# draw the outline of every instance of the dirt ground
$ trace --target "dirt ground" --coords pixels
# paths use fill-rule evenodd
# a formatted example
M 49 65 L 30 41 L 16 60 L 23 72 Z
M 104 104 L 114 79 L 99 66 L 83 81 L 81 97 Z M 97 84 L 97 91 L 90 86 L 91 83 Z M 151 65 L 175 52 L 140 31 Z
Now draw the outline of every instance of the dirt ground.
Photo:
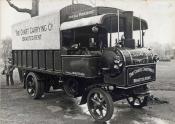
M 78 105 L 80 98 L 74 99 L 67 96 L 65 94 L 62 90 L 52 93 L 45 94 L 45 97 L 40 100 L 32 100 L 28 95 L 19 82 L 18 74 L 16 73 L 14 74 L 15 80 L 15 86 L 8 86 L 10 87 L 5 86 L 5 78 L 0 74 L 0 124 L 83 124 L 101 124 L 94 121 L 90 115 L 86 106 L 87 105 Z M 158 103 L 154 103 L 150 102 L 148 106 L 143 109 L 134 109 L 129 107 L 125 100 L 114 103 L 115 109 L 112 119 L 109 121 L 102 124 L 112 124 L 175 124 L 175 73 L 175 60 L 169 62 L 159 62 L 157 66 L 157 81 L 150 83 L 151 94 L 163 101 L 169 102 L 164 104 Z M 0 72 L 2 69 L 0 67 Z

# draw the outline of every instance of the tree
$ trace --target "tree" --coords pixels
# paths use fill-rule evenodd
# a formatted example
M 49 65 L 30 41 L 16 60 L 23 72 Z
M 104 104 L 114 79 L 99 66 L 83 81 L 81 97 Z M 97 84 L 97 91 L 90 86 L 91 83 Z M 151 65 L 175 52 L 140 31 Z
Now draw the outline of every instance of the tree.
M 32 0 L 32 9 L 22 8 L 20 8 L 15 5 L 10 1 L 12 0 L 7 0 L 8 4 L 17 11 L 20 12 L 26 13 L 30 14 L 31 17 L 38 16 L 39 12 L 39 0 Z
M 8 58 L 12 58 L 12 41 L 10 37 L 8 37 L 2 40 L 1 56 L 2 59 L 4 64 L 6 65 L 8 60 Z

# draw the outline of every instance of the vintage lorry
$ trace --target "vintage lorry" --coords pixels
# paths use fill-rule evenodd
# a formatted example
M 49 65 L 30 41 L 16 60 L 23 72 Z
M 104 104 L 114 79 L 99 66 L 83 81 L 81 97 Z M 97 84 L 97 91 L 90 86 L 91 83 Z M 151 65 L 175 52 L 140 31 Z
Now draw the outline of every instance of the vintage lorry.
M 144 47 L 144 37 L 145 31 L 148 27 L 147 22 L 140 18 L 133 16 L 133 11 L 124 11 L 116 8 L 106 7 L 93 7 L 82 4 L 75 4 L 66 7 L 55 13 L 43 16 L 33 17 L 32 19 L 13 25 L 12 30 L 13 40 L 12 47 L 13 65 L 18 68 L 23 78 L 24 86 L 27 90 L 28 94 L 34 99 L 40 98 L 45 92 L 49 92 L 51 86 L 55 89 L 63 89 L 69 96 L 76 97 L 82 97 L 80 104 L 87 104 L 90 113 L 95 120 L 100 121 L 107 121 L 112 117 L 114 108 L 113 102 L 120 100 L 126 99 L 131 106 L 135 108 L 141 108 L 147 105 L 149 90 L 147 86 L 148 83 L 156 80 L 156 63 L 158 59 L 150 50 Z M 136 38 L 134 40 L 135 33 L 138 33 Z

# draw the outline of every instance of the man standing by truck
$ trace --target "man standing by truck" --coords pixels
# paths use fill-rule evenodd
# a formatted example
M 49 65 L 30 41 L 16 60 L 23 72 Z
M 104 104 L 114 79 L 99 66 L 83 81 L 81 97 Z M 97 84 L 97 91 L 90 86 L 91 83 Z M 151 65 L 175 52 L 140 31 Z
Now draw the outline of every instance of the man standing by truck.
M 13 67 L 11 58 L 8 58 L 8 61 L 7 66 L 6 64 L 2 73 L 3 74 L 7 75 L 6 76 L 6 85 L 9 86 L 9 79 L 11 83 L 11 85 L 14 85 L 13 74 L 14 67 Z

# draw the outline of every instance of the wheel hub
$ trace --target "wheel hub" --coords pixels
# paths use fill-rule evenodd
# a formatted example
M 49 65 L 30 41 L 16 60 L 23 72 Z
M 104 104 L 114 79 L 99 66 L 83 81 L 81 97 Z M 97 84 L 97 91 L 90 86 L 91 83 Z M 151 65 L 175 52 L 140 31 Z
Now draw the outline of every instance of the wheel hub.
M 107 111 L 105 99 L 104 100 L 103 95 L 99 94 L 94 94 L 91 96 L 92 106 L 92 110 L 91 110 L 94 114 L 95 115 L 99 118 L 97 119 L 99 119 L 103 118 L 106 114 L 106 109 Z

